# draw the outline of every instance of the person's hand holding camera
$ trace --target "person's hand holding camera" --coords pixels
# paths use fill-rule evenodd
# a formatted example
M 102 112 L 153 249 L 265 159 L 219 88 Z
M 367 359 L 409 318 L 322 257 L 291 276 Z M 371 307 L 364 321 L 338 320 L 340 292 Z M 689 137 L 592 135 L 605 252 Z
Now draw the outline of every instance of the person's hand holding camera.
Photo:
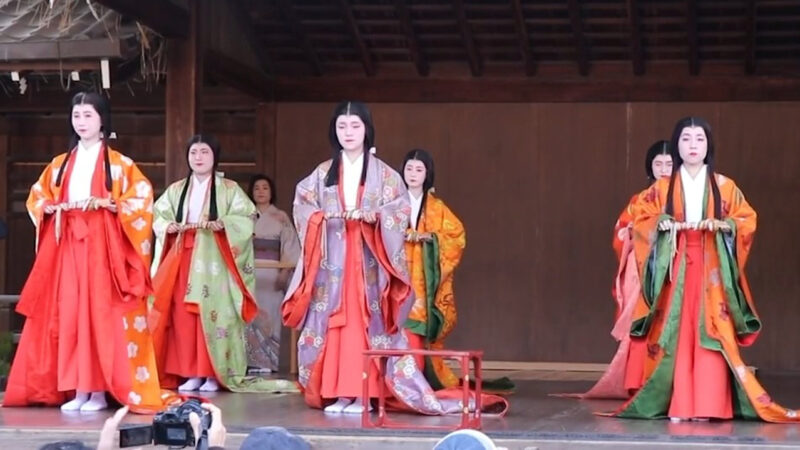
M 209 403 L 205 403 L 200 406 L 211 413 L 211 425 L 208 431 L 208 444 L 209 448 L 224 448 L 226 437 L 226 430 L 222 421 L 221 415 L 221 410 L 215 405 Z M 199 439 L 201 435 L 200 424 L 200 418 L 196 413 L 192 412 L 189 416 L 189 420 L 194 432 L 195 439 Z
M 117 410 L 114 415 L 106 420 L 100 434 L 100 438 L 98 443 L 97 450 L 110 450 L 115 448 L 115 439 L 119 425 L 122 420 L 128 412 L 128 406 L 124 406 Z

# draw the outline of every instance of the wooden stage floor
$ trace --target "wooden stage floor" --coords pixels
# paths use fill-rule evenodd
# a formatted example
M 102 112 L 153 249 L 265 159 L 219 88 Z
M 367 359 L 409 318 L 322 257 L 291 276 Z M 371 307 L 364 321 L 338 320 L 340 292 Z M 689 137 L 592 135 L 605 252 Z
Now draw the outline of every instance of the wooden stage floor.
M 507 417 L 484 417 L 484 431 L 510 450 L 519 449 L 612 448 L 616 450 L 640 448 L 800 448 L 800 425 L 783 425 L 741 421 L 673 424 L 666 420 L 648 421 L 597 417 L 593 412 L 613 410 L 619 403 L 615 401 L 581 401 L 573 399 L 550 397 L 547 393 L 583 391 L 591 385 L 591 381 L 528 380 L 515 380 L 518 386 L 517 392 L 510 396 L 511 409 Z M 225 424 L 230 434 L 228 448 L 236 448 L 249 431 L 260 426 L 282 426 L 309 439 L 316 449 L 428 449 L 445 433 L 416 430 L 366 430 L 361 428 L 360 416 L 330 415 L 307 408 L 299 395 L 274 396 L 259 394 L 236 394 L 224 392 L 208 395 L 210 399 L 221 407 Z M 0 449 L 34 449 L 47 442 L 63 439 L 81 439 L 88 443 L 97 442 L 97 433 L 110 412 L 63 414 L 56 408 L 0 408 Z M 800 407 L 800 376 L 761 376 L 762 380 L 776 401 L 790 407 Z M 419 425 L 456 423 L 456 417 L 427 417 L 403 414 L 395 417 Z M 128 416 L 127 422 L 148 422 L 151 418 L 146 416 Z

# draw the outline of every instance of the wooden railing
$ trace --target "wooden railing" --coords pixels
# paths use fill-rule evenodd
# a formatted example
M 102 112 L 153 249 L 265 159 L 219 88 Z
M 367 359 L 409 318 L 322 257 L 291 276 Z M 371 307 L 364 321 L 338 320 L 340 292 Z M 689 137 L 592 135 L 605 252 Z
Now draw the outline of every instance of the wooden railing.
M 10 321 L 11 313 L 19 299 L 19 295 L 0 294 L 0 310 L 6 310 L 9 312 L 4 316 L 9 319 L 6 326 L 10 326 Z M 13 341 L 16 345 L 19 341 L 21 334 L 20 332 L 13 332 Z
M 15 304 L 17 303 L 19 299 L 19 295 L 0 294 L 0 304 Z

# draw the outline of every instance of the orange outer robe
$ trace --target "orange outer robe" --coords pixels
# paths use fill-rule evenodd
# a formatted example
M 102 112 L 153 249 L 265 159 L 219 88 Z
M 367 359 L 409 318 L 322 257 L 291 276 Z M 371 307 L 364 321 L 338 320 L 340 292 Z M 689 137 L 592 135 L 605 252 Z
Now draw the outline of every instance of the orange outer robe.
M 9 377 L 4 406 L 57 405 L 64 403 L 72 391 L 107 391 L 120 403 L 129 405 L 136 412 L 154 412 L 163 406 L 150 335 L 146 323 L 146 297 L 151 291 L 148 269 L 150 261 L 153 193 L 151 185 L 131 159 L 108 148 L 112 185 L 111 193 L 105 189 L 104 148 L 99 154 L 91 184 L 93 197 L 110 197 L 118 204 L 116 214 L 107 210 L 63 212 L 61 219 L 61 242 L 56 242 L 57 215 L 44 215 L 44 206 L 66 201 L 70 175 L 75 158 L 70 158 L 60 186 L 56 186 L 56 178 L 66 154 L 59 155 L 49 164 L 32 188 L 26 205 L 37 230 L 37 255 L 28 279 L 21 293 L 17 311 L 27 318 Z

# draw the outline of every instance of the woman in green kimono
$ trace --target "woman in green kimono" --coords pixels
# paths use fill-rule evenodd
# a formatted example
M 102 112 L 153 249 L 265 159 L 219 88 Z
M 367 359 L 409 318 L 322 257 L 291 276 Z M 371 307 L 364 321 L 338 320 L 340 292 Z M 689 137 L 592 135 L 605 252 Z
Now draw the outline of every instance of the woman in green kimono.
M 247 360 L 244 342 L 245 323 L 251 322 L 259 310 L 253 297 L 255 280 L 254 275 L 253 240 L 255 206 L 236 182 L 223 178 L 216 170 L 220 156 L 220 147 L 214 136 L 196 135 L 191 138 L 187 146 L 187 158 L 190 169 L 190 176 L 171 185 L 155 203 L 154 233 L 157 237 L 153 281 L 155 293 L 149 323 L 154 336 L 160 378 L 163 387 L 175 387 L 180 380 L 185 380 L 177 389 L 185 391 L 217 391 L 221 385 L 231 390 L 285 391 L 296 390 L 291 383 L 281 380 L 261 380 L 246 377 Z

